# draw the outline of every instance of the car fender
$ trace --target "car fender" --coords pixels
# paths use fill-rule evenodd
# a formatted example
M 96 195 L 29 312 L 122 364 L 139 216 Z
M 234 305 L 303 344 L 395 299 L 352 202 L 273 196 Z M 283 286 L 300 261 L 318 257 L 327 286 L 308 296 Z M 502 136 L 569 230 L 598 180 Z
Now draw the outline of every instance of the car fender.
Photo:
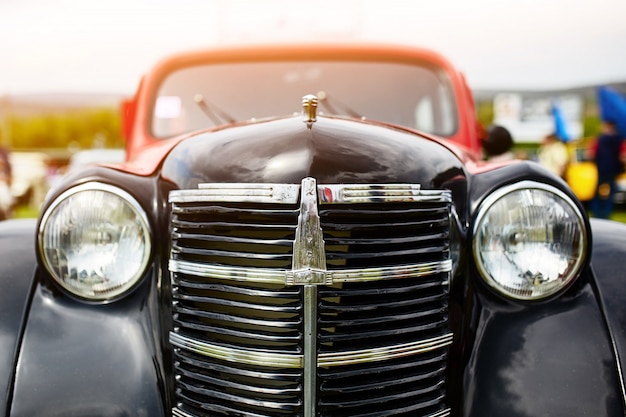
M 36 265 L 36 259 L 34 246 L 36 225 L 35 220 L 8 220 L 0 222 L 0 285 L 0 388 L 4 394 L 0 398 L 0 412 L 3 416 L 9 404 L 8 397 L 11 393 L 17 354 L 19 347 L 31 289 Z
M 623 382 L 616 347 L 626 354 L 626 310 L 623 306 L 626 295 L 624 259 L 626 259 L 626 226 L 613 223 L 599 224 L 592 222 L 591 266 L 584 268 L 579 278 L 564 294 L 543 302 L 513 302 L 480 287 L 475 294 L 470 293 L 475 332 L 463 378 L 462 416 L 528 416 L 532 415 L 559 416 L 624 416 Z M 482 282 L 476 275 L 476 283 Z M 605 292 L 611 292 L 608 299 Z
M 51 278 L 42 269 L 36 272 L 36 280 L 15 373 L 13 394 L 9 413 L 12 417 L 23 416 L 135 416 L 156 417 L 166 415 L 165 381 L 162 358 L 167 355 L 161 351 L 159 313 L 159 304 L 156 287 L 158 271 L 153 267 L 146 272 L 141 285 L 123 299 L 108 303 L 95 304 L 69 297 L 50 282 Z
M 594 274 L 596 289 L 606 320 L 611 336 L 622 382 L 622 394 L 626 400 L 626 391 L 624 387 L 624 375 L 626 375 L 626 310 L 625 306 L 626 298 L 626 225 L 612 221 L 595 219 L 591 219 L 593 234 L 593 247 L 591 265 Z
M 575 416 L 603 417 L 624 415 L 623 399 L 620 392 L 620 381 L 607 328 L 592 285 L 586 282 L 581 286 L 549 302 L 533 305 L 514 304 L 499 300 L 486 294 L 477 297 L 476 339 L 464 373 L 464 402 L 462 415 L 467 417 L 482 416 L 542 416 L 563 417 Z M 581 278 L 582 282 L 592 280 L 588 269 Z

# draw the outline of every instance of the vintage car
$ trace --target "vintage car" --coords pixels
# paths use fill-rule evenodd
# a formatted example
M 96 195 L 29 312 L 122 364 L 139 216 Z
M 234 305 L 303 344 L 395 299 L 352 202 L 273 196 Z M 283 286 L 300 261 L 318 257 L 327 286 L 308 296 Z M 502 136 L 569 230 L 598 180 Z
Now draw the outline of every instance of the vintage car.
M 490 164 L 481 161 L 481 144 L 472 95 L 462 74 L 438 53 L 403 45 L 294 45 L 233 47 L 185 53 L 163 60 L 143 78 L 134 97 L 123 104 L 126 159 L 123 164 L 93 166 L 71 173 L 47 195 L 39 220 L 0 222 L 0 384 L 2 391 L 0 409 L 6 416 L 350 416 L 491 416 L 625 416 L 624 367 L 626 360 L 626 225 L 591 220 L 566 183 L 529 160 Z

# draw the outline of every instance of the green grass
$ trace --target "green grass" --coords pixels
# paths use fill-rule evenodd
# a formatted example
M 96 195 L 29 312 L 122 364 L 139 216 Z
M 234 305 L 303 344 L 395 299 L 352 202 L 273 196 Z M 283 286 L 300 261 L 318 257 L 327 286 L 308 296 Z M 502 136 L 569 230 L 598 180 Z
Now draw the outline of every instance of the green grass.
M 611 216 L 611 220 L 620 221 L 618 222 L 626 223 L 626 209 L 621 209 L 613 212 Z
M 37 218 L 39 214 L 39 210 L 35 208 L 28 206 L 19 206 L 14 209 L 12 218 Z

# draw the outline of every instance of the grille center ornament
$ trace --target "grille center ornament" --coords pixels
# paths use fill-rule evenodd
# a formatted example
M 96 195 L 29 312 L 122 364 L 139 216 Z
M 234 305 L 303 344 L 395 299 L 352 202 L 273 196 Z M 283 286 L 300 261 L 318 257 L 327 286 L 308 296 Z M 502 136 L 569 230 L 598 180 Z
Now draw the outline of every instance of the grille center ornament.
M 318 196 L 315 178 L 304 178 L 301 185 L 301 196 L 300 213 L 293 246 L 293 263 L 292 268 L 293 280 L 290 284 L 332 284 L 332 275 L 326 271 L 326 259 L 325 248 L 318 210 Z

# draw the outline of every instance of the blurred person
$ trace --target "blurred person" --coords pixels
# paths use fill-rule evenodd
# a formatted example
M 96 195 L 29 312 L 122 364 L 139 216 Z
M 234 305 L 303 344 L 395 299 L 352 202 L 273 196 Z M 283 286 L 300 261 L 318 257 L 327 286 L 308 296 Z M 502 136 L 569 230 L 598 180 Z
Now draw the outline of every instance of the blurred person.
M 569 155 L 567 147 L 565 144 L 556 133 L 551 133 L 544 138 L 538 150 L 537 154 L 538 162 L 551 172 L 562 178 L 564 177 L 566 168 L 569 161 Z
M 515 159 L 515 156 L 512 150 L 514 142 L 510 132 L 504 127 L 497 125 L 491 125 L 486 133 L 486 138 L 483 139 L 482 145 L 487 160 L 491 162 L 501 162 Z
M 616 177 L 624 171 L 624 139 L 617 131 L 615 123 L 611 121 L 603 121 L 601 132 L 590 148 L 590 154 L 597 168 L 598 174 L 598 182 L 595 194 L 590 204 L 590 209 L 594 217 L 608 219 L 613 211 L 613 199 L 615 191 L 615 183 Z
M 13 197 L 11 193 L 11 188 L 12 172 L 9 157 L 9 152 L 5 147 L 0 147 L 0 220 L 4 220 L 10 218 L 11 216 L 13 205 Z

